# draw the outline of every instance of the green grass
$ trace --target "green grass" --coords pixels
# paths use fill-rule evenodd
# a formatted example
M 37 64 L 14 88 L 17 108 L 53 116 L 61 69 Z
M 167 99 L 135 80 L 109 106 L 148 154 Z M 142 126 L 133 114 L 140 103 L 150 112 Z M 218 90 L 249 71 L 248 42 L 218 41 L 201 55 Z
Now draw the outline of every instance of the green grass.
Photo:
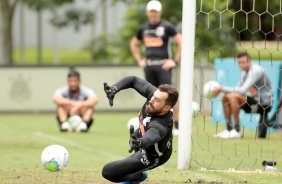
M 59 51 L 59 64 L 91 64 L 92 62 L 91 54 L 89 51 L 81 49 L 65 49 Z M 37 59 L 37 50 L 32 48 L 31 48 L 25 50 L 25 63 L 23 64 L 33 65 L 39 64 L 38 63 Z M 54 50 L 52 49 L 46 49 L 46 48 L 42 50 L 42 64 L 55 64 L 54 61 Z M 21 64 L 23 63 L 20 63 L 20 52 L 17 48 L 16 50 L 15 48 L 13 58 L 14 56 L 14 63 L 17 64 Z
M 79 184 L 106 183 L 110 183 L 101 176 L 101 170 L 106 163 L 129 156 L 128 150 L 129 148 L 128 141 L 129 135 L 126 124 L 129 119 L 138 113 L 97 113 L 95 116 L 95 123 L 88 133 L 62 133 L 58 131 L 58 127 L 53 114 L 0 114 L 0 183 L 9 184 L 42 183 L 56 183 L 61 184 L 74 183 Z M 282 183 L 281 172 L 234 172 L 212 171 L 200 171 L 201 166 L 208 169 L 218 168 L 223 169 L 231 167 L 234 168 L 239 164 L 242 159 L 244 160 L 238 170 L 247 170 L 262 169 L 261 163 L 261 159 L 272 157 L 274 147 L 274 158 L 278 160 L 277 170 L 281 169 L 281 135 L 277 133 L 271 133 L 270 139 L 260 140 L 253 139 L 254 131 L 245 130 L 244 135 L 244 139 L 236 140 L 221 140 L 213 137 L 212 135 L 215 131 L 215 123 L 211 123 L 208 119 L 204 120 L 200 114 L 193 122 L 193 139 L 192 168 L 189 170 L 177 170 L 178 137 L 174 137 L 174 150 L 171 159 L 164 165 L 148 172 L 149 176 L 145 183 L 149 184 L 176 183 Z M 48 171 L 41 166 L 40 157 L 41 153 L 45 147 L 52 144 L 58 144 L 62 145 L 68 149 L 70 155 L 67 167 L 62 171 L 53 173 Z M 252 163 L 255 159 L 259 160 L 257 164 Z M 211 165 L 210 158 L 215 158 Z M 220 124 L 219 129 L 224 128 Z M 233 148 L 237 145 L 237 151 Z M 249 146 L 249 151 L 245 148 Z M 245 163 L 245 159 L 250 161 Z

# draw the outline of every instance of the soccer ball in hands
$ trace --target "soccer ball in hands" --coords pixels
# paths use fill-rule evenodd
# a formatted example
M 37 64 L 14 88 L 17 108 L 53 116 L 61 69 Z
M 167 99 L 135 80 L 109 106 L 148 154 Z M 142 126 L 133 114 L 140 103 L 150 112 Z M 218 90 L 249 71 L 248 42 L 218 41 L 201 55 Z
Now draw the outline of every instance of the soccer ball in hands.
M 78 128 L 79 124 L 83 122 L 82 118 L 78 115 L 71 115 L 68 119 L 68 121 L 72 129 L 72 130 L 76 130 Z
M 203 92 L 204 96 L 208 97 L 209 98 L 215 98 L 217 95 L 214 94 L 214 88 L 216 87 L 220 87 L 220 84 L 218 82 L 214 81 L 210 81 L 206 83 L 203 88 Z
M 134 129 L 135 130 L 139 128 L 139 118 L 137 117 L 133 117 L 135 118 L 131 118 L 128 122 L 127 125 L 128 131 L 130 129 L 130 125 L 133 125 Z
M 68 162 L 69 154 L 66 148 L 60 145 L 50 145 L 43 150 L 41 156 L 41 160 L 43 167 L 50 171 L 55 172 L 60 171 L 65 168 Z

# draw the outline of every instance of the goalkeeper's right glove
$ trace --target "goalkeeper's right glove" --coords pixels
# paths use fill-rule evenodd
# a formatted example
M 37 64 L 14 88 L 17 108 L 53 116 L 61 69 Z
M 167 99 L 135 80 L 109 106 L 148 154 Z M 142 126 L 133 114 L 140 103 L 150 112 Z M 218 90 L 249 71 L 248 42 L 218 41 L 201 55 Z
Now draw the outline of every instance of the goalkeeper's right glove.
M 104 90 L 106 94 L 108 99 L 109 99 L 109 102 L 110 106 L 113 106 L 113 101 L 114 97 L 117 92 L 117 88 L 115 86 L 111 86 L 111 88 L 105 81 L 104 83 Z

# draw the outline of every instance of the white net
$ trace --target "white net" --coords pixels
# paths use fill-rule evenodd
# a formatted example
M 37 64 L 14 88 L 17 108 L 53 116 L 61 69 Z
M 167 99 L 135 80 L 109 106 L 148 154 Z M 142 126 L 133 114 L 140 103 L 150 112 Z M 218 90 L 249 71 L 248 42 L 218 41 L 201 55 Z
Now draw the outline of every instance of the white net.
M 253 171 L 258 170 L 268 170 L 270 168 L 263 166 L 263 160 L 274 160 L 278 163 L 273 169 L 282 170 L 282 150 L 279 118 L 280 112 L 279 102 L 281 90 L 280 83 L 280 73 L 282 54 L 280 46 L 282 31 L 282 25 L 281 0 L 275 0 L 197 0 L 196 22 L 195 56 L 193 101 L 197 102 L 200 106 L 200 112 L 195 113 L 193 117 L 192 130 L 192 142 L 191 165 L 192 169 Z M 241 110 L 239 114 L 240 130 L 243 138 L 225 139 L 213 136 L 226 128 L 226 121 L 223 110 L 222 99 L 222 93 L 215 98 L 208 98 L 203 92 L 203 87 L 205 83 L 212 80 L 216 81 L 225 86 L 233 86 L 239 82 L 241 73 L 236 56 L 239 52 L 247 52 L 252 58 L 253 63 L 262 66 L 265 70 L 270 79 L 272 87 L 271 91 L 274 95 L 271 110 L 267 115 L 267 119 L 261 119 L 266 131 L 265 138 L 259 138 L 259 134 L 262 129 L 259 125 L 261 116 L 257 113 L 246 113 Z

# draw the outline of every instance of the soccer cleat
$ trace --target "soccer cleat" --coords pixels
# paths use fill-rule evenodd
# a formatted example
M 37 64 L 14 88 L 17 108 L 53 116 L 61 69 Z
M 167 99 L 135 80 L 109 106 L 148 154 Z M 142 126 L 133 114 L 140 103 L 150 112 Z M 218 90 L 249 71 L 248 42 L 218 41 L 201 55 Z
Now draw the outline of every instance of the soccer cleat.
M 69 123 L 67 122 L 63 122 L 61 126 L 61 131 L 66 132 L 67 131 L 68 132 L 72 132 L 72 129 Z
M 228 131 L 227 129 L 223 131 L 213 135 L 215 136 L 213 137 L 219 137 L 224 136 L 228 134 L 229 136 L 230 131 Z
M 121 184 L 138 184 L 146 180 L 148 176 L 147 172 L 143 171 L 142 173 L 141 171 L 141 175 L 140 178 L 136 181 L 131 181 L 121 182 Z
M 234 129 L 233 128 L 230 132 L 230 137 L 228 138 L 241 138 L 241 136 L 242 136 L 240 132 L 238 132 Z
M 76 132 L 87 132 L 87 124 L 85 122 L 81 122 L 76 129 Z
M 223 139 L 234 138 L 241 138 L 241 133 L 236 131 L 235 129 L 230 130 L 232 131 L 225 130 L 219 133 L 214 135 L 214 137 L 218 137 Z
M 147 172 L 145 171 L 144 170 L 141 174 L 141 176 L 137 182 L 140 183 L 146 180 L 148 176 Z

